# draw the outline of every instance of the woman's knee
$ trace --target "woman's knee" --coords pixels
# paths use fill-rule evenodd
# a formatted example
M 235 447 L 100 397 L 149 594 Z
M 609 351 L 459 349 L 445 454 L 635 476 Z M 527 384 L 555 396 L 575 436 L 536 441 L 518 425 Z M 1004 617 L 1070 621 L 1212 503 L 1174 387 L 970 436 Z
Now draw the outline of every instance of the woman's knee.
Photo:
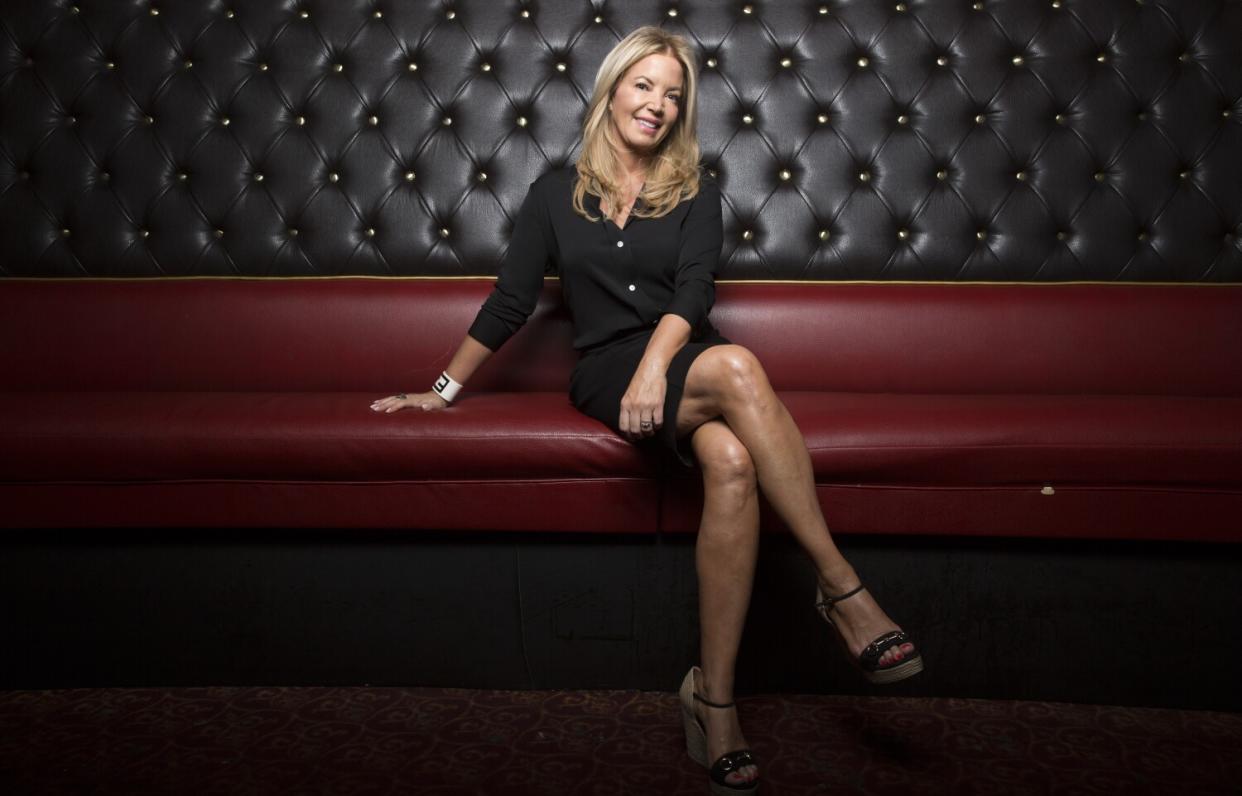
M 748 349 L 742 346 L 732 344 L 713 347 L 702 355 L 712 355 L 710 372 L 716 389 L 727 397 L 735 397 L 750 399 L 761 397 L 770 389 L 763 367 L 755 355 Z
M 696 438 L 695 450 L 706 481 L 713 486 L 749 492 L 756 488 L 756 473 L 753 460 L 747 448 L 725 424 L 716 421 L 700 438 Z

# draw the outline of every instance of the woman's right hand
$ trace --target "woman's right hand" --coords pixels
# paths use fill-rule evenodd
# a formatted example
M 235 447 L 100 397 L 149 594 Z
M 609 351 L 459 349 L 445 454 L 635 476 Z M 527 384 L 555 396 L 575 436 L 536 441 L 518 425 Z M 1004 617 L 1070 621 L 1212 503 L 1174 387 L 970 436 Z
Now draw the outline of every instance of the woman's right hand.
M 426 411 L 435 411 L 444 409 L 450 404 L 432 390 L 423 394 L 409 395 L 402 393 L 377 400 L 371 405 L 371 410 L 389 413 L 407 408 L 417 408 Z

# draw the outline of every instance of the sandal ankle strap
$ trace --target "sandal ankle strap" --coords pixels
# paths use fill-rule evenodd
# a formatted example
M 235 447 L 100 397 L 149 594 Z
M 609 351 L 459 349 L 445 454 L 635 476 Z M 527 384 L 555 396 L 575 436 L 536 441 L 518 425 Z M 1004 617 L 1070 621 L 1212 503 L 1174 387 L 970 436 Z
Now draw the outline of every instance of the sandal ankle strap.
M 694 699 L 710 707 L 717 708 L 731 708 L 735 706 L 735 702 L 723 703 L 718 703 L 712 702 L 704 698 L 696 691 L 692 693 Z
M 817 607 L 823 608 L 825 612 L 831 611 L 835 604 L 845 600 L 857 594 L 863 590 L 865 586 L 860 583 L 857 587 L 843 594 L 836 596 L 831 596 L 823 595 L 821 590 L 821 600 L 817 603 Z

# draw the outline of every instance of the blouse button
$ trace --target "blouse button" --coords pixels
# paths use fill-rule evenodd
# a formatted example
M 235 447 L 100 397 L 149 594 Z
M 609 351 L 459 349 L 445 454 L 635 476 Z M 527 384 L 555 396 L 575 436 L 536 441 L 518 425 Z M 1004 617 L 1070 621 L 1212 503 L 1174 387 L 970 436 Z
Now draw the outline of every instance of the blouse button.
M 624 242 L 619 240 L 616 243 L 617 247 L 619 248 L 624 246 Z
M 628 289 L 631 293 L 632 292 L 636 291 L 636 287 L 634 284 L 630 284 L 629 286 L 628 284 Z

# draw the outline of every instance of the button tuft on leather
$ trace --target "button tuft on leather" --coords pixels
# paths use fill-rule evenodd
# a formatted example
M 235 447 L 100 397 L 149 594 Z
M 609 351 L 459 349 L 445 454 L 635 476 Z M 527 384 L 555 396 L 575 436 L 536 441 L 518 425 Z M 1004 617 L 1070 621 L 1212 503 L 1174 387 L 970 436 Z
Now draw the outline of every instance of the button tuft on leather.
M 616 245 L 619 249 L 620 248 L 624 247 L 624 241 L 617 240 Z
M 630 292 L 635 292 L 637 287 L 633 284 L 629 284 L 627 288 Z

